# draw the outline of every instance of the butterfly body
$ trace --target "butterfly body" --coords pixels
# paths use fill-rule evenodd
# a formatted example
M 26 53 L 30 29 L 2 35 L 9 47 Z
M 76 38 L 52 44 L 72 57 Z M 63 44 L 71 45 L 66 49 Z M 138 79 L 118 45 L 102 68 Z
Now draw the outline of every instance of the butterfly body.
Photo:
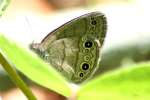
M 67 23 L 63 25 L 49 34 L 43 39 L 41 43 L 37 44 L 32 44 L 31 47 L 40 57 L 51 65 L 53 66 L 66 77 L 70 80 L 75 83 L 81 83 L 92 75 L 98 67 L 98 65 L 100 61 L 100 55 L 101 47 L 103 44 L 106 32 L 106 19 L 103 14 L 102 14 L 98 12 L 91 12 L 93 13 L 86 14 L 75 19 L 74 19 Z

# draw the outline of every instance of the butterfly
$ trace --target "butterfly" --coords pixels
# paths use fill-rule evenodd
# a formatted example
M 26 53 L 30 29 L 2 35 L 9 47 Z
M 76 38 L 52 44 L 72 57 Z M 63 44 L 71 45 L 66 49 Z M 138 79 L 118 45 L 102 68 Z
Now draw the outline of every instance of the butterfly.
M 32 50 L 36 53 L 45 61 L 55 68 L 63 75 L 69 80 L 74 83 L 81 83 L 90 78 L 95 72 L 98 68 L 100 61 L 100 56 L 101 56 L 100 52 L 105 38 L 107 27 L 107 23 L 105 15 L 99 12 L 92 12 L 78 17 L 66 23 L 48 34 L 41 42 L 42 43 L 32 43 L 30 47 L 31 49 Z

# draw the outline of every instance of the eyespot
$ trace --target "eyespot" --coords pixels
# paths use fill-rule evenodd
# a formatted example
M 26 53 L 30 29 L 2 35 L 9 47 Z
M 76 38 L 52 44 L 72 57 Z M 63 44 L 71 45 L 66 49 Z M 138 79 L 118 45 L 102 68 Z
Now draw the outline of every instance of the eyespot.
M 83 73 L 82 72 L 78 75 L 81 77 L 83 77 Z
M 82 41 L 85 41 L 87 38 L 87 36 L 83 36 L 85 37 L 82 37 Z
M 88 53 L 89 51 L 89 49 L 83 49 L 83 53 Z
M 90 60 L 90 56 L 88 55 L 87 54 L 84 58 L 85 61 L 89 61 Z
M 86 43 L 85 41 L 85 47 L 87 48 L 91 48 L 93 44 L 91 41 L 87 41 Z
M 98 24 L 97 23 L 96 20 L 92 20 L 91 24 L 94 25 Z
M 82 69 L 84 70 L 88 70 L 89 68 L 89 64 L 85 63 L 82 64 Z

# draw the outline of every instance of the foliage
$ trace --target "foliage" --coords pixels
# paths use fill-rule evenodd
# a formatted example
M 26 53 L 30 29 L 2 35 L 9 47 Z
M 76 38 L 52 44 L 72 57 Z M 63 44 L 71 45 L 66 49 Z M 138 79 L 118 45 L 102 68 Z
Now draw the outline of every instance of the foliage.
M 5 11 L 10 1 L 11 0 L 0 0 L 0 16 L 2 16 L 2 15 Z
M 115 71 L 111 71 L 95 78 L 95 79 L 91 80 L 80 85 L 78 92 L 77 90 L 76 99 L 79 100 L 98 100 L 99 97 L 102 100 L 149 100 L 150 98 L 149 93 L 150 95 L 150 77 L 149 79 L 150 73 L 150 62 L 142 62 L 144 63 L 139 63 L 125 67 L 126 68 L 121 68 Z M 1 54 L 5 55 L 8 61 L 14 65 L 16 69 L 23 73 L 25 75 L 30 79 L 38 84 L 39 84 L 54 91 L 67 97 L 69 97 L 73 95 L 71 91 L 70 83 L 63 77 L 54 69 L 49 65 L 44 62 L 34 54 L 26 48 L 24 48 L 10 40 L 1 35 L 0 36 L 0 48 Z M 2 62 L 1 60 L 0 63 Z

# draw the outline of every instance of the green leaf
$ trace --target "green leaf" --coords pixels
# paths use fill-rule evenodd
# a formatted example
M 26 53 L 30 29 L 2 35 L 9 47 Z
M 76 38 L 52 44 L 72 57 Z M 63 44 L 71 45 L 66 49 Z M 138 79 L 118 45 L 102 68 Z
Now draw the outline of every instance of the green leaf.
M 10 1 L 11 0 L 0 0 L 0 16 L 2 16 L 2 15 L 5 11 Z
M 14 64 L 17 69 L 33 81 L 37 83 L 54 91 L 68 97 L 71 93 L 71 90 L 67 81 L 53 68 L 48 64 L 47 64 L 44 62 L 38 57 L 29 50 L 18 45 L 12 41 L 8 40 L 8 39 L 1 35 L 0 36 L 0 49 L 7 57 L 9 61 Z
M 79 91 L 77 95 L 77 100 L 150 100 L 150 62 L 147 62 L 139 64 L 130 66 L 120 69 L 116 71 L 113 71 L 103 75 L 103 76 L 98 77 L 95 79 L 85 84 L 82 84 L 82 86 Z
M 17 85 L 20 89 L 29 100 L 37 100 L 33 93 L 32 92 L 29 88 L 24 82 L 19 75 L 13 66 L 8 60 L 7 62 L 7 59 L 4 55 L 4 53 L 3 55 L 0 49 L 0 63 L 4 69 L 8 74 L 9 76 L 13 81 L 16 85 L 16 87 Z

